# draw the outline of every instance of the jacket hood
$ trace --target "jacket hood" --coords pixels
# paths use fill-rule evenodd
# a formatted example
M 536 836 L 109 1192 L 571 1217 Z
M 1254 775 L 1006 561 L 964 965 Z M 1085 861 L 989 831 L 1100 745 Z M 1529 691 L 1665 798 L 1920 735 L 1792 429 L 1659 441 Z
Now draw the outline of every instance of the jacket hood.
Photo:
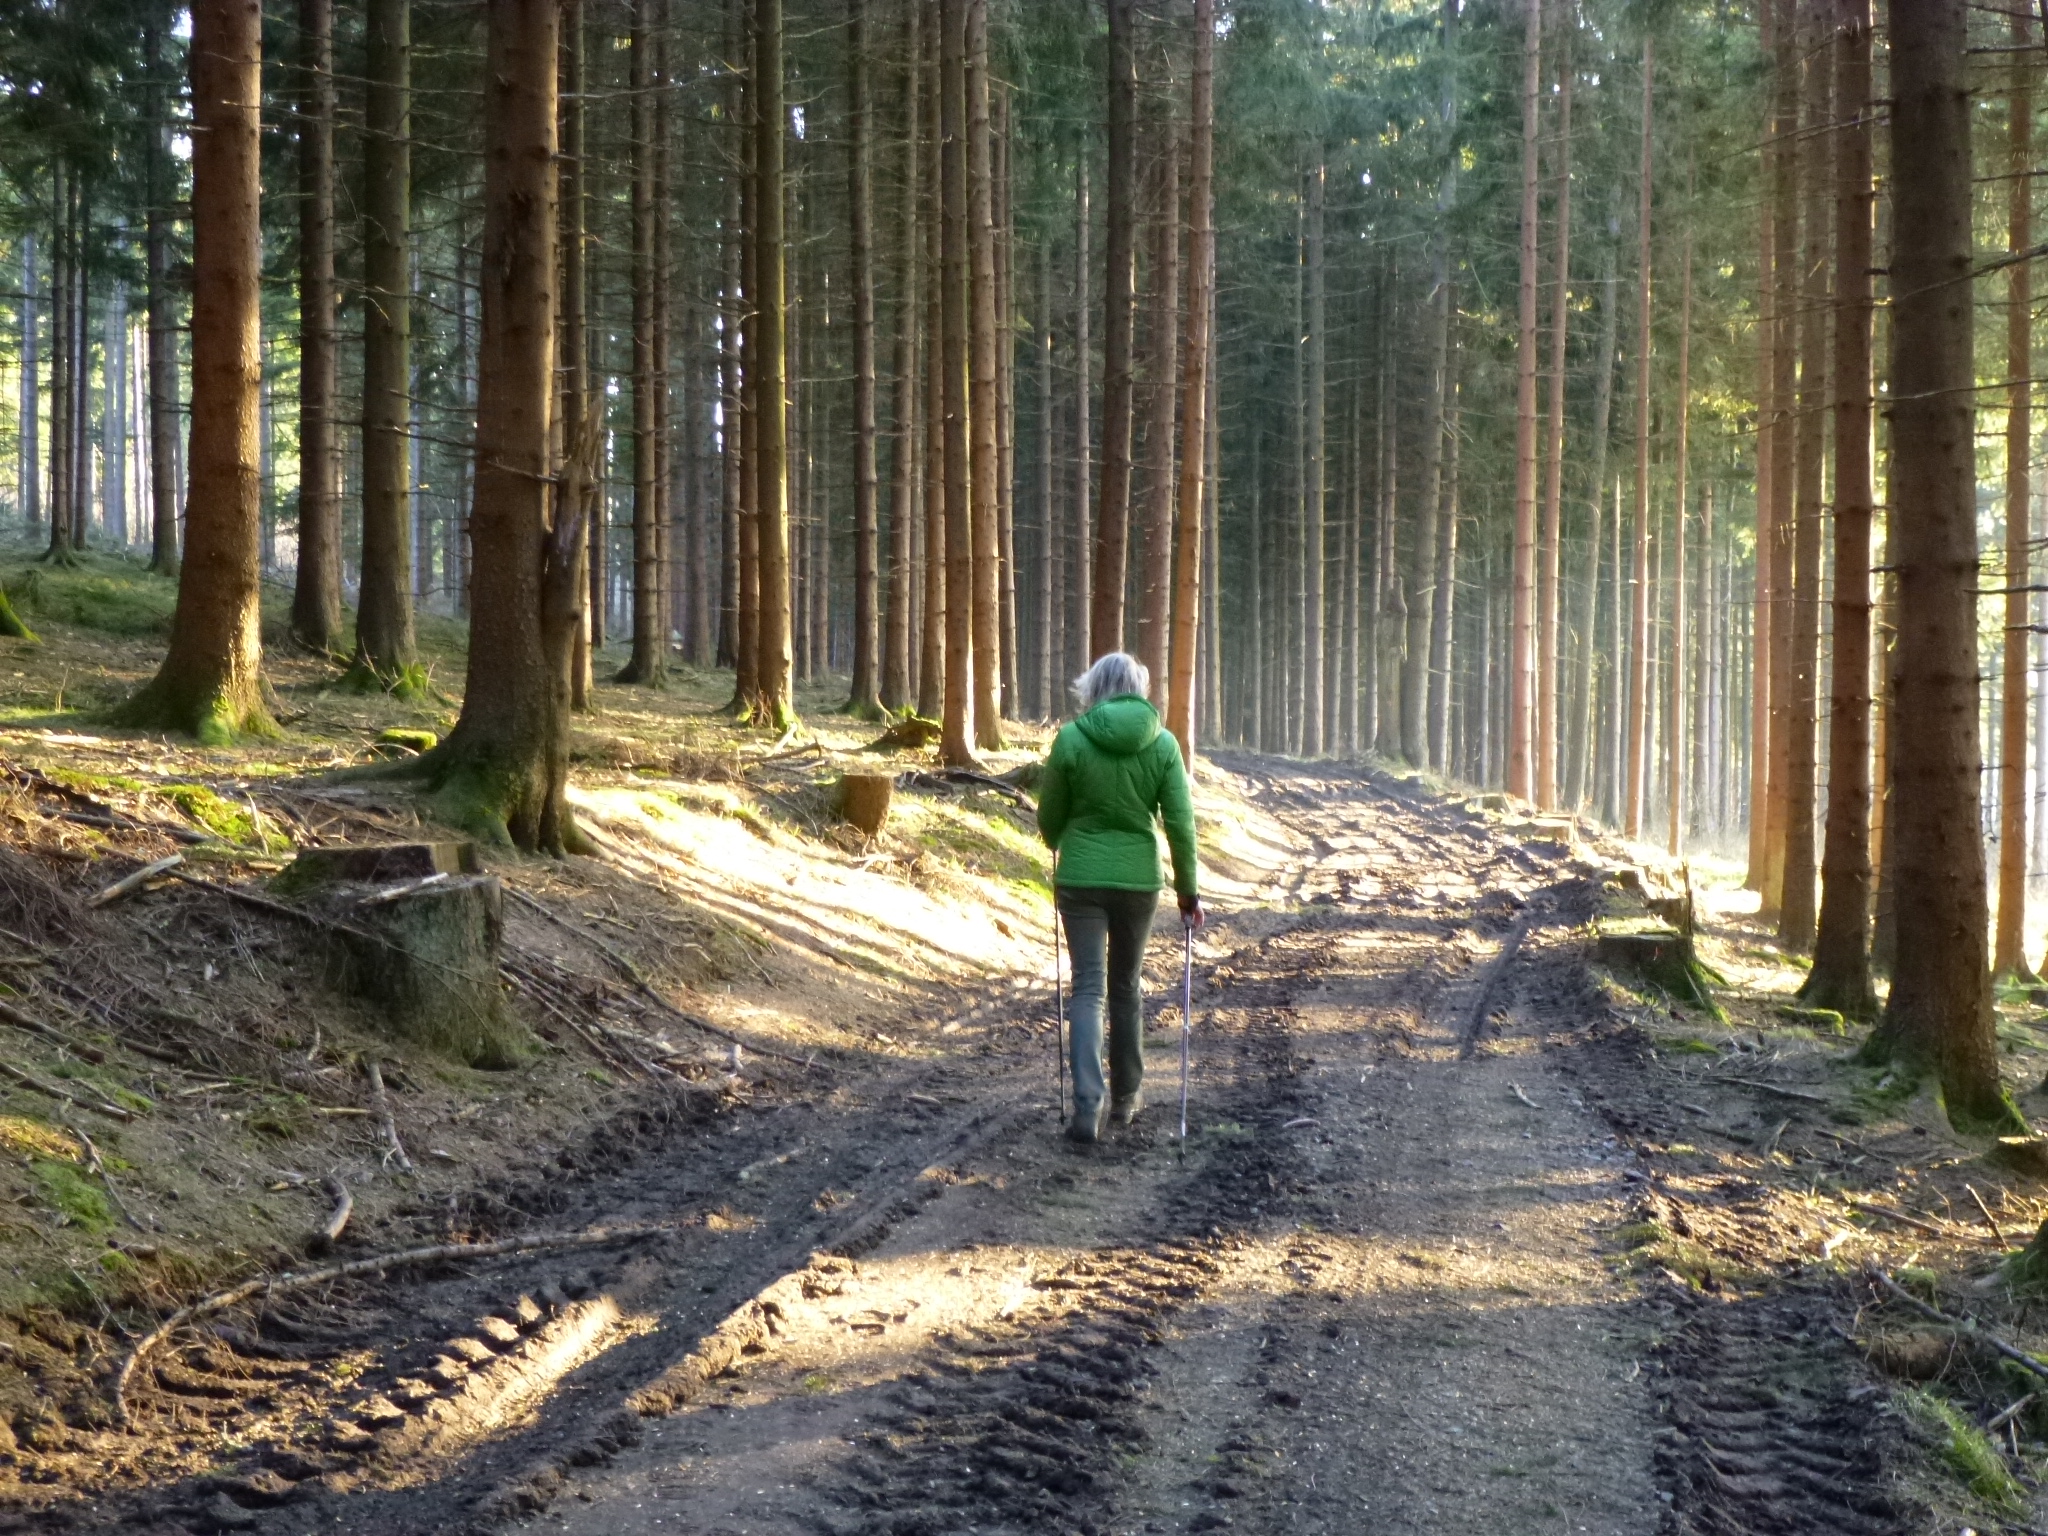
M 1141 752 L 1159 736 L 1161 727 L 1158 713 L 1147 700 L 1137 695 L 1120 695 L 1097 704 L 1075 721 L 1078 727 L 1096 747 L 1111 755 L 1128 756 Z

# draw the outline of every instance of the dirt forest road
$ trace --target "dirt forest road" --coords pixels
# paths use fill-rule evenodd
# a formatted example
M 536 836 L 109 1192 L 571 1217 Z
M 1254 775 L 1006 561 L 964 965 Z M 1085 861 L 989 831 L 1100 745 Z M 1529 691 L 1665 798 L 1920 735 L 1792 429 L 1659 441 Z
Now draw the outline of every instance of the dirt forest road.
M 1049 1035 L 1011 1027 L 1004 1046 L 794 1098 L 771 1111 L 658 1128 L 561 1196 L 563 1224 L 701 1216 L 661 1242 L 529 1260 L 282 1309 L 236 1358 L 348 1359 L 353 1420 L 337 1415 L 319 1453 L 270 1450 L 245 1475 L 74 1512 L 73 1525 L 285 1533 L 537 1529 L 585 1536 L 1249 1531 L 1419 1533 L 1883 1532 L 1907 1527 L 1878 1494 L 1857 1508 L 1842 1490 L 1875 1487 L 1875 1431 L 1821 1294 L 1721 1303 L 1617 1266 L 1615 1241 L 1647 1179 L 1628 1132 L 1659 1112 L 1641 1055 L 1586 978 L 1580 938 L 1596 887 L 1564 849 L 1534 853 L 1453 806 L 1411 800 L 1382 777 L 1236 764 L 1313 854 L 1287 874 L 1288 899 L 1223 915 L 1200 943 L 1190 1137 L 1174 1140 L 1175 1008 L 1151 1041 L 1149 1106 L 1136 1126 L 1086 1150 L 1056 1138 Z M 962 1000 L 963 1019 L 1033 1021 L 1046 1010 L 1044 991 Z M 1151 995 L 1168 999 L 1179 968 L 1162 926 Z

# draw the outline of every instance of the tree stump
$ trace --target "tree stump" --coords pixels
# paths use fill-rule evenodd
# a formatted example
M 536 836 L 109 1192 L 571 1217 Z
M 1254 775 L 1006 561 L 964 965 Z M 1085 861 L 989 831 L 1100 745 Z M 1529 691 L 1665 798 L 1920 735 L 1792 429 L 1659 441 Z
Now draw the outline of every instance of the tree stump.
M 878 835 L 886 823 L 893 797 L 894 777 L 888 774 L 849 773 L 842 776 L 839 785 L 839 815 L 869 838 Z
M 379 1022 L 390 1035 L 483 1069 L 511 1068 L 532 1054 L 535 1042 L 505 1007 L 498 971 L 504 897 L 497 877 L 479 873 L 474 843 L 449 841 L 304 849 L 274 883 L 281 892 L 310 897 L 309 906 L 332 921 L 331 960 L 342 989 L 374 1005 Z
M 1720 1015 L 1708 989 L 1702 967 L 1696 958 L 1691 937 L 1679 929 L 1648 919 L 1603 922 L 1594 939 L 1594 960 L 1614 971 L 1629 973 L 1656 986 L 1673 999 Z
M 349 989 L 379 1006 L 392 1034 L 487 1071 L 514 1067 L 531 1054 L 532 1043 L 525 1029 L 506 1011 L 497 965 L 503 922 L 503 893 L 496 875 L 466 875 L 365 892 L 360 886 L 337 886 L 329 910 L 349 927 L 340 936 Z

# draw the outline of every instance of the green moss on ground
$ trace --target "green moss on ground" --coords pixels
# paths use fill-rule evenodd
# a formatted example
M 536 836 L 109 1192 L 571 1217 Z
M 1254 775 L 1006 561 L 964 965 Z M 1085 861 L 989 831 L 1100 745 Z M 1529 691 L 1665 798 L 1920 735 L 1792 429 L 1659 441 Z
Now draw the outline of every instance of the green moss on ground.
M 110 1230 L 114 1224 L 114 1216 L 105 1192 L 73 1163 L 51 1159 L 34 1159 L 32 1169 L 44 1201 L 60 1213 L 66 1222 L 94 1235 Z
M 1969 1420 L 1964 1413 L 1939 1395 L 1923 1389 L 1911 1388 L 1899 1392 L 1897 1401 L 1914 1423 L 1935 1439 L 1935 1451 L 1950 1471 L 1972 1494 L 2005 1513 L 2017 1513 L 2025 1508 L 2026 1498 L 2006 1462 L 1985 1433 Z

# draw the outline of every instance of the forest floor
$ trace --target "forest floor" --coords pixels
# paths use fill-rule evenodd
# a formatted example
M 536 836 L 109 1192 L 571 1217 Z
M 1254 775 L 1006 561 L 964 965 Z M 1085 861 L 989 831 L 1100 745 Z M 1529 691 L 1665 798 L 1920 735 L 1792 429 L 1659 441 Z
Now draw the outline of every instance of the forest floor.
M 0 577 L 43 639 L 0 644 L 0 1253 L 0 1531 L 741 1533 L 1170 1532 L 2020 1532 L 2048 1526 L 2048 1408 L 2025 1370 L 1878 1291 L 1869 1267 L 2024 1349 L 2048 1345 L 2048 1317 L 1993 1267 L 2048 1214 L 2044 1189 L 1949 1130 L 1930 1091 L 1855 1064 L 1858 1031 L 1787 1011 L 1799 977 L 1722 883 L 1701 888 L 1701 954 L 1725 978 L 1719 1018 L 1591 965 L 1594 926 L 1629 906 L 1627 868 L 1669 893 L 1683 876 L 1649 856 L 1413 774 L 1220 753 L 1204 762 L 1197 798 L 1213 923 L 1198 939 L 1188 1138 L 1177 1138 L 1178 932 L 1168 913 L 1154 945 L 1148 1105 L 1136 1124 L 1084 1149 L 1058 1138 L 1046 864 L 1015 790 L 942 778 L 913 753 L 863 754 L 876 729 L 832 714 L 826 685 L 801 696 L 811 733 L 779 752 L 721 720 L 718 678 L 684 672 L 665 693 L 604 686 L 579 730 L 573 798 L 600 854 L 561 862 L 485 855 L 506 886 L 506 997 L 534 1044 L 516 1069 L 477 1072 L 407 1042 L 338 984 L 320 935 L 269 882 L 299 845 L 430 836 L 404 787 L 334 775 L 390 751 L 386 729 L 445 730 L 454 705 L 334 692 L 326 662 L 273 655 L 285 736 L 223 753 L 109 730 L 99 712 L 155 664 L 170 587 L 108 558 L 23 581 L 23 554 L 0 550 Z M 250 1298 L 173 1332 L 119 1385 L 147 1329 L 212 1288 L 416 1248 L 556 1234 L 578 1243 L 378 1268 Z M 871 843 L 832 819 L 832 777 L 870 763 L 907 774 L 889 830 Z M 2023 1108 L 2048 1062 L 2040 1008 L 2015 992 L 1999 1026 Z M 96 908 L 93 893 L 173 851 L 189 875 Z M 320 1259 L 306 1239 L 332 1206 L 331 1178 L 351 1191 L 352 1222 Z M 423 633 L 440 688 L 460 678 L 459 633 L 435 621 Z M 378 1061 L 414 1172 L 398 1167 L 366 1083 Z M 1044 735 L 1024 728 L 992 772 L 1030 762 Z

